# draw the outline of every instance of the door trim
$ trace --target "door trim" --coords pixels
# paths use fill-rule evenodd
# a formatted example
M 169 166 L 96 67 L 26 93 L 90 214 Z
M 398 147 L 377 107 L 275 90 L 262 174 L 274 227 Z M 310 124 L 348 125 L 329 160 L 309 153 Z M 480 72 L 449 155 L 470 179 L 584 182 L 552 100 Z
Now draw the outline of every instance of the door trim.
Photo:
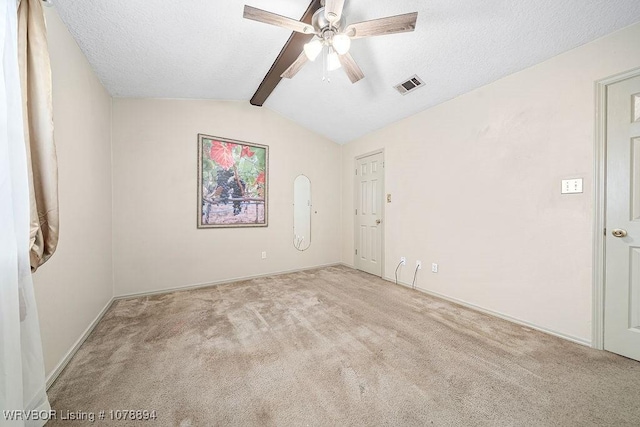
M 357 161 L 363 158 L 378 154 L 382 154 L 383 162 L 382 187 L 383 196 L 381 212 L 382 215 L 381 230 L 381 278 L 385 278 L 385 241 L 386 219 L 386 163 L 385 148 L 380 149 L 355 156 L 353 160 L 353 165 L 357 167 Z M 352 215 L 358 204 L 358 195 L 357 190 L 354 185 L 353 198 Z M 357 225 L 355 219 L 354 220 L 353 226 L 354 232 L 353 240 L 354 248 L 356 247 Z M 356 266 L 355 257 L 355 249 L 353 250 L 353 265 Z
M 606 252 L 605 243 L 605 236 L 606 178 L 607 97 L 607 90 L 608 86 L 640 75 L 640 67 L 629 71 L 617 74 L 595 82 L 595 99 L 596 111 L 594 135 L 595 135 L 594 152 L 594 195 L 593 246 L 593 286 L 592 291 L 593 295 L 592 314 L 592 347 L 604 351 L 604 321 L 605 259 Z

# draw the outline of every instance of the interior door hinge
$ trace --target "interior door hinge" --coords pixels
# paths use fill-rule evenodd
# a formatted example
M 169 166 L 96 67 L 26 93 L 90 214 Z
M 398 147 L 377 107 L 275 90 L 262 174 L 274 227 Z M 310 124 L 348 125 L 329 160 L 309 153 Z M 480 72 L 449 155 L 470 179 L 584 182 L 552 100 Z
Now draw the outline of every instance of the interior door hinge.
M 382 165 L 383 169 L 385 167 L 385 163 L 383 160 Z
M 604 228 L 604 234 L 606 237 L 607 232 L 606 228 Z
M 358 213 L 357 208 L 355 211 L 355 215 L 359 214 Z
M 356 248 L 355 253 L 357 256 L 358 251 Z
M 358 175 L 358 171 L 357 168 L 355 171 L 355 175 Z

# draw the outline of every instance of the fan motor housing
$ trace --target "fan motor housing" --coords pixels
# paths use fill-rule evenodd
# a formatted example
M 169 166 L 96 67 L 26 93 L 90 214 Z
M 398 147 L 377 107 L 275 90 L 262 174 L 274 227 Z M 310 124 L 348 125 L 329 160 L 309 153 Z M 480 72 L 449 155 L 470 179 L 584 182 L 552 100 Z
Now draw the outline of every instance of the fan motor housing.
M 330 27 L 334 32 L 337 32 L 344 27 L 345 22 L 344 15 L 338 22 L 332 23 L 326 18 L 325 13 L 325 9 L 326 8 L 322 7 L 315 12 L 312 18 L 312 24 L 317 33 L 321 34 Z

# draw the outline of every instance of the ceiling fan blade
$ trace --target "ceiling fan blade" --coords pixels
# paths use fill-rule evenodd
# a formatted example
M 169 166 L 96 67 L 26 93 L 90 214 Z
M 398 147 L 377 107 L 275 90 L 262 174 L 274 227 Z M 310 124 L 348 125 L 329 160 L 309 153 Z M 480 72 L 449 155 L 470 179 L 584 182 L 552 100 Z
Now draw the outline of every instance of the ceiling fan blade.
M 251 105 L 259 106 L 263 105 L 282 79 L 280 75 L 293 63 L 303 50 L 305 44 L 309 42 L 314 36 L 313 34 L 305 34 L 293 32 L 275 60 L 254 94 L 250 100 Z M 311 24 L 313 15 L 321 6 L 321 0 L 311 0 L 309 5 L 299 21 Z
M 313 26 L 299 21 L 270 12 L 259 9 L 245 4 L 243 17 L 252 20 L 280 27 L 304 34 L 314 34 L 315 32 Z
M 410 13 L 351 24 L 345 29 L 345 33 L 352 38 L 360 38 L 398 33 L 414 31 L 416 26 L 418 12 Z
M 286 78 L 290 79 L 294 77 L 302 68 L 308 61 L 308 59 L 304 51 L 303 51 L 288 69 L 284 71 L 281 75 L 282 78 Z
M 344 6 L 345 0 L 325 0 L 325 16 L 328 21 L 332 22 L 337 22 L 341 19 L 342 13 Z
M 353 84 L 364 78 L 364 74 L 357 64 L 353 58 L 350 53 L 343 55 L 338 55 L 339 60 L 344 70 Z

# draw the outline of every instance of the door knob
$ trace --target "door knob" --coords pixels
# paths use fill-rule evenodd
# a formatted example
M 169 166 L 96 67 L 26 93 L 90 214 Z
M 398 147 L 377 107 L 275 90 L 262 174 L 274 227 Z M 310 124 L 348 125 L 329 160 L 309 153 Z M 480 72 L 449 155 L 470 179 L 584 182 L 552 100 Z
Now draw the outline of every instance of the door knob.
M 381 222 L 381 220 L 379 219 L 378 220 L 377 218 L 376 223 L 378 226 Z
M 627 236 L 627 231 L 623 229 L 613 229 L 612 232 L 613 237 L 622 238 Z

